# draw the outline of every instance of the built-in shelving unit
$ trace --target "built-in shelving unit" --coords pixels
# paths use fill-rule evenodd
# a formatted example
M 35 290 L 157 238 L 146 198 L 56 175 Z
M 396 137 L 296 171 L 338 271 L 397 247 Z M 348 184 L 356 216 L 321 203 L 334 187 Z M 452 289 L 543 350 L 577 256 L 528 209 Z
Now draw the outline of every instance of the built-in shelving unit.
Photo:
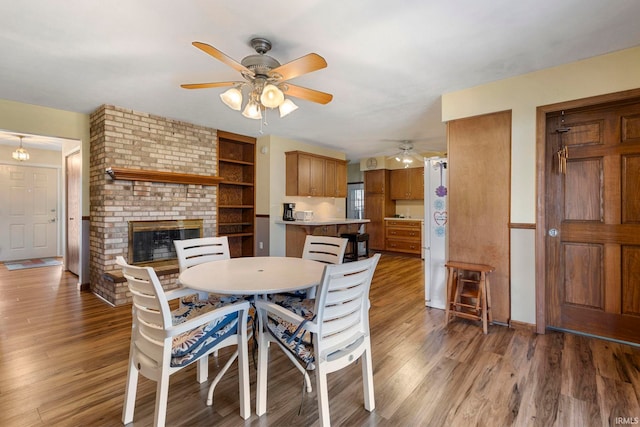
M 222 131 L 218 131 L 218 175 L 223 179 L 218 184 L 218 213 L 217 217 L 218 229 L 218 236 L 227 236 L 229 240 L 230 251 L 232 257 L 254 256 L 255 248 L 255 138 L 245 136 Z

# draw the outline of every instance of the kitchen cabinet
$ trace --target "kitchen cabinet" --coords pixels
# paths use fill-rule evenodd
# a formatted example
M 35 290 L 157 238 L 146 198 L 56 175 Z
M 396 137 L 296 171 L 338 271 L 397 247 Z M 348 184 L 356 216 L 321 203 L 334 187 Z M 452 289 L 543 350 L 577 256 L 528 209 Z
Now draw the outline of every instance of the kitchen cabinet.
M 347 166 L 346 162 L 338 159 L 325 159 L 324 178 L 325 176 L 324 193 L 326 197 L 340 197 L 347 198 Z
M 297 151 L 285 153 L 286 157 L 286 196 L 337 197 L 346 197 L 347 191 L 346 161 Z
M 422 248 L 422 221 L 414 220 L 407 220 L 385 219 L 385 236 L 386 240 L 385 245 L 387 251 L 393 251 L 420 255 Z
M 389 192 L 389 171 L 384 169 L 364 171 L 365 202 L 364 205 L 364 214 L 365 218 L 369 219 L 370 223 L 366 225 L 366 229 L 369 234 L 369 243 L 370 249 L 379 250 L 385 250 L 385 229 L 384 218 L 395 214 L 395 201 L 391 200 Z
M 389 185 L 389 171 L 384 169 L 380 169 L 376 170 L 365 171 L 365 181 L 364 179 L 365 194 L 383 194 L 388 191 Z
M 424 167 L 420 167 L 418 168 L 411 168 L 391 170 L 390 187 L 391 198 L 394 200 L 424 200 Z
M 217 211 L 217 222 L 218 236 L 228 236 L 231 257 L 239 257 L 254 256 L 255 246 L 255 138 L 230 133 L 218 130 L 218 174 L 223 180 L 218 184 Z
M 368 220 L 349 219 L 345 218 L 344 220 L 335 219 L 318 221 L 303 221 L 283 222 L 275 221 L 286 225 L 286 256 L 291 257 L 301 257 L 307 235 L 326 236 L 339 236 L 343 233 L 357 232 L 362 224 L 368 223 Z

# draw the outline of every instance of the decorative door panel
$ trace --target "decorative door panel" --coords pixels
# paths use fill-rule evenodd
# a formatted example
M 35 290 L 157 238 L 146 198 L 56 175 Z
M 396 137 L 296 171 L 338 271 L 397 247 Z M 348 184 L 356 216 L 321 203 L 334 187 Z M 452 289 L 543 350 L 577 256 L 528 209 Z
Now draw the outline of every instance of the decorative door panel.
M 626 245 L 622 247 L 622 313 L 625 315 L 640 316 L 640 246 L 630 246 Z
M 596 221 L 601 222 L 603 219 L 603 184 L 602 180 L 603 172 L 603 168 L 602 159 L 581 159 L 583 160 L 568 161 L 565 179 L 564 206 L 564 219 L 568 221 L 570 220 L 587 221 Z
M 622 221 L 624 224 L 635 223 L 640 223 L 640 155 L 628 155 L 622 157 Z
M 563 245 L 564 262 L 566 266 L 565 270 L 563 288 L 564 286 L 564 303 L 603 310 L 604 308 L 603 272 L 602 268 L 604 259 L 603 245 L 577 244 L 572 243 Z

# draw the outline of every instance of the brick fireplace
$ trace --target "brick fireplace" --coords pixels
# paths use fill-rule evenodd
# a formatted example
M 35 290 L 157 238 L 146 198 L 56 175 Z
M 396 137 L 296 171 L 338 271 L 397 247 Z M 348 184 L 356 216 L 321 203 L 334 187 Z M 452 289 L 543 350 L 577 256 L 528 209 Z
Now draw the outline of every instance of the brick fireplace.
M 90 115 L 90 290 L 114 305 L 121 305 L 130 301 L 126 282 L 119 280 L 120 270 L 115 264 L 115 257 L 121 255 L 129 261 L 129 223 L 133 221 L 148 221 L 202 220 L 202 236 L 216 236 L 216 206 L 217 186 L 208 184 L 161 182 L 133 178 L 123 179 L 105 173 L 108 168 L 118 168 L 208 176 L 217 175 L 217 130 L 183 122 L 112 106 L 103 105 Z M 169 273 L 159 275 L 166 290 L 176 287 L 177 261 L 173 269 L 168 269 Z

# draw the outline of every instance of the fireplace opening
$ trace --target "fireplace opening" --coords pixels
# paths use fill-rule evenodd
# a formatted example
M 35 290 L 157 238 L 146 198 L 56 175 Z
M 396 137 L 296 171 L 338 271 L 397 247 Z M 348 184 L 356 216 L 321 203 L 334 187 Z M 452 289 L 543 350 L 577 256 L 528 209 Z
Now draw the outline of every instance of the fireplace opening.
M 203 219 L 191 219 L 187 220 L 129 221 L 129 264 L 144 264 L 164 262 L 178 259 L 173 241 L 202 237 L 203 233 Z

